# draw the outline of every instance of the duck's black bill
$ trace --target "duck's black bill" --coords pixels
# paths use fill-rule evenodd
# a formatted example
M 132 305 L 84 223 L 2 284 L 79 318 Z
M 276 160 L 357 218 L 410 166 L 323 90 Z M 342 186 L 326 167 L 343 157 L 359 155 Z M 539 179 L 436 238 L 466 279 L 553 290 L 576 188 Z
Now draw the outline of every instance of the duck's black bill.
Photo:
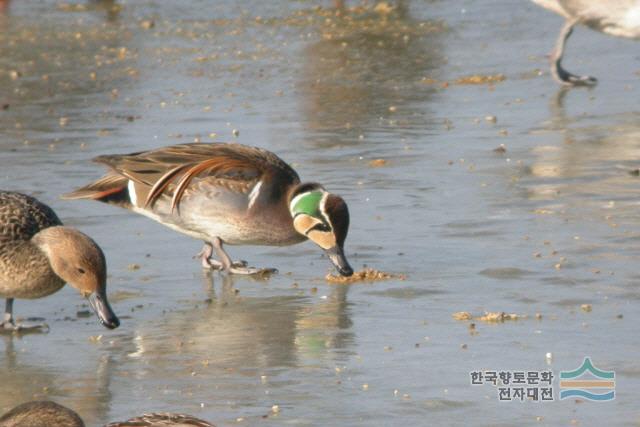
M 115 329 L 120 325 L 120 321 L 111 308 L 109 304 L 105 294 L 95 292 L 90 294 L 88 298 L 90 304 L 92 308 L 98 317 L 101 323 L 106 327 L 110 329 Z
M 353 269 L 349 264 L 344 254 L 343 249 L 335 245 L 334 247 L 324 251 L 325 252 L 338 271 L 342 276 L 351 276 L 353 273 Z

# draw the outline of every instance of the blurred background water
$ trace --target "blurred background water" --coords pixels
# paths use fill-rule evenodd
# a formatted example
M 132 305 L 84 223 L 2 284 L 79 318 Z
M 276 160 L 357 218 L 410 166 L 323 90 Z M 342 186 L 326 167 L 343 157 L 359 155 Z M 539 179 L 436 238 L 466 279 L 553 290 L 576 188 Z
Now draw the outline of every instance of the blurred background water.
M 547 57 L 563 19 L 524 1 L 406 1 L 400 7 L 347 4 L 353 11 L 337 17 L 330 1 L 153 2 L 149 1 L 27 1 L 4 2 L 0 14 L 0 188 L 30 193 L 52 206 L 64 221 L 90 234 L 105 250 L 109 268 L 109 295 L 123 325 L 113 332 L 102 329 L 94 318 L 81 316 L 87 305 L 70 287 L 44 300 L 15 302 L 17 316 L 44 316 L 51 327 L 49 335 L 0 336 L 0 412 L 32 398 L 49 398 L 76 409 L 91 426 L 151 411 L 183 411 L 222 425 L 564 425 L 639 424 L 640 418 L 634 398 L 640 389 L 637 329 L 640 276 L 634 268 L 640 252 L 638 177 L 640 154 L 640 57 L 637 44 L 578 28 L 568 47 L 567 68 L 599 77 L 596 88 L 563 91 L 549 78 Z M 331 265 L 310 242 L 287 248 L 230 247 L 230 253 L 255 265 L 279 267 L 280 273 L 266 281 L 205 275 L 193 257 L 202 244 L 125 210 L 92 202 L 59 200 L 59 195 L 101 176 L 105 170 L 89 161 L 95 155 L 136 151 L 190 141 L 231 141 L 268 148 L 293 165 L 304 180 L 318 181 L 348 201 L 353 221 L 345 249 L 354 268 L 370 267 L 406 275 L 406 279 L 342 286 L 325 283 Z M 577 368 L 588 355 L 599 368 L 617 371 L 616 400 L 599 404 L 571 401 L 500 403 L 493 386 L 471 387 L 470 370 L 565 370 Z M 452 313 L 510 312 L 528 316 L 520 321 L 491 324 L 456 321 Z M 493 84 L 465 84 L 473 75 L 498 77 Z

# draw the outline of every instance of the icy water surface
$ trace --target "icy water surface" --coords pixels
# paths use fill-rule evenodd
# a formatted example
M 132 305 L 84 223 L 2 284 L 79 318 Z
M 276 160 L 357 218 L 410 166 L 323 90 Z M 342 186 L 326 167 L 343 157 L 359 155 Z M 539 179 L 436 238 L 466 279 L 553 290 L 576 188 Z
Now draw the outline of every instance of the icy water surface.
M 222 425 L 635 425 L 639 422 L 640 362 L 637 357 L 640 289 L 639 255 L 640 86 L 638 44 L 578 28 L 569 43 L 566 67 L 600 77 L 597 88 L 563 91 L 549 78 L 546 60 L 562 20 L 526 1 L 412 1 L 405 12 L 359 10 L 342 19 L 326 9 L 332 2 L 189 2 L 97 2 L 13 1 L 5 7 L 0 22 L 0 188 L 33 194 L 52 206 L 63 220 L 91 235 L 105 250 L 109 268 L 109 296 L 123 326 L 113 332 L 103 329 L 74 290 L 68 287 L 47 299 L 15 302 L 17 316 L 44 316 L 52 329 L 47 335 L 0 336 L 0 412 L 30 399 L 53 399 L 78 411 L 91 426 L 151 411 L 183 411 Z M 355 269 L 367 266 L 403 275 L 407 278 L 346 286 L 325 283 L 329 262 L 311 242 L 288 248 L 232 247 L 229 253 L 254 265 L 278 267 L 281 273 L 266 281 L 205 275 L 193 257 L 202 244 L 125 210 L 92 202 L 59 200 L 59 195 L 99 177 L 105 170 L 89 161 L 98 154 L 129 152 L 193 141 L 232 141 L 269 148 L 295 167 L 303 179 L 317 181 L 347 199 L 352 217 L 346 250 Z M 554 402 L 499 402 L 494 386 L 470 386 L 470 370 L 560 371 L 578 368 L 587 355 L 599 369 L 616 371 L 616 400 L 602 403 L 559 399 L 558 381 L 554 380 Z M 513 312 L 526 318 L 494 324 L 454 320 L 453 313 Z M 470 85 L 458 80 L 471 75 L 499 76 L 506 78 L 493 84 Z

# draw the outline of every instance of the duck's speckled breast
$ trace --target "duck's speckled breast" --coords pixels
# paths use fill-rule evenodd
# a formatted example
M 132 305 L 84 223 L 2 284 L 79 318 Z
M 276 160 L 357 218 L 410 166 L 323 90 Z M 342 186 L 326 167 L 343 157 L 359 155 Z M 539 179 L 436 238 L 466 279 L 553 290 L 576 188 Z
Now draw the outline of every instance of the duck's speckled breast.
M 56 275 L 51 268 L 48 258 L 36 247 L 29 242 L 11 247 L 4 245 L 0 246 L 0 297 L 28 299 L 40 298 L 54 293 L 63 287 L 65 282 Z

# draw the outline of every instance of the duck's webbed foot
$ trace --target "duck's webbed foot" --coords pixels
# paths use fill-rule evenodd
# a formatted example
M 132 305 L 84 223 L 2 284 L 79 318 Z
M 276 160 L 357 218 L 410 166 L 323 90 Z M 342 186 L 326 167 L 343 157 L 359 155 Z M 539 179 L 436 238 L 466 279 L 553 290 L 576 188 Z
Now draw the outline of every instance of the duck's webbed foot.
M 560 64 L 554 63 L 551 68 L 551 72 L 555 80 L 561 84 L 569 86 L 594 86 L 597 84 L 597 80 L 595 77 L 587 75 L 581 76 L 572 73 L 563 68 Z
M 46 323 L 42 322 L 43 323 L 20 322 L 16 323 L 13 319 L 5 320 L 0 323 L 0 332 L 49 332 L 49 327 Z
M 574 25 L 578 22 L 578 18 L 566 19 L 557 40 L 556 45 L 551 55 L 550 60 L 551 65 L 550 70 L 554 79 L 561 84 L 568 86 L 593 86 L 597 84 L 597 78 L 590 76 L 583 76 L 575 75 L 563 68 L 561 64 L 566 44 L 568 39 L 572 34 Z
M 219 270 L 225 269 L 223 263 L 213 258 L 213 246 L 209 243 L 205 243 L 205 244 L 200 252 L 194 256 L 194 259 L 198 257 L 201 261 L 202 267 L 206 269 Z M 242 268 L 248 265 L 247 261 L 241 260 L 232 263 L 231 267 Z
M 263 277 L 267 277 L 273 274 L 278 272 L 278 270 L 274 268 L 265 268 L 245 267 L 247 266 L 241 267 L 232 267 L 226 271 L 231 274 L 244 275 L 254 275 Z
M 229 274 L 246 275 L 256 275 L 265 277 L 277 272 L 277 269 L 273 268 L 262 268 L 248 267 L 248 263 L 243 260 L 237 262 L 233 262 L 222 246 L 222 240 L 216 237 L 211 243 L 205 243 L 205 247 L 202 252 L 203 266 L 205 265 L 205 255 L 208 268 L 216 269 Z M 217 261 L 211 257 L 214 248 L 221 261 Z
M 7 298 L 6 303 L 4 317 L 0 324 L 0 332 L 24 332 L 39 331 L 46 332 L 49 330 L 49 326 L 45 323 L 16 323 L 16 322 L 13 316 L 13 298 Z M 30 319 L 39 321 L 44 319 Z
M 224 266 L 223 263 L 211 257 L 202 263 L 204 268 L 209 268 L 213 270 L 224 270 Z M 244 268 L 249 264 L 244 260 L 239 260 L 241 261 L 236 261 L 232 263 L 232 268 Z

